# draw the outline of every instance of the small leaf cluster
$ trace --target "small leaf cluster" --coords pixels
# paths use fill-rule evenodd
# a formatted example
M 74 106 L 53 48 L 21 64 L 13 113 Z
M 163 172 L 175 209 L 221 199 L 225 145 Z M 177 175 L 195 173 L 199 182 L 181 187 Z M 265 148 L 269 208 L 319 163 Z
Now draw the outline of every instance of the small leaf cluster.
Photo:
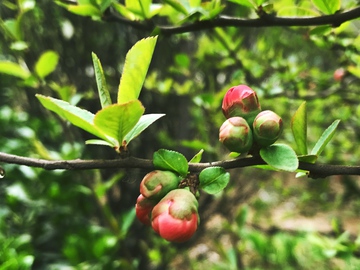
M 102 66 L 97 56 L 93 52 L 92 56 L 99 96 L 102 109 L 95 114 L 62 100 L 37 94 L 36 96 L 44 107 L 56 113 L 67 120 L 74 125 L 77 126 L 99 138 L 86 141 L 87 144 L 107 145 L 113 148 L 119 153 L 127 149 L 127 145 L 157 119 L 161 118 L 165 114 L 144 114 L 145 110 L 138 98 L 144 82 L 157 40 L 157 36 L 144 39 L 137 42 L 126 55 L 125 63 L 118 90 L 117 102 L 113 105 L 107 86 Z

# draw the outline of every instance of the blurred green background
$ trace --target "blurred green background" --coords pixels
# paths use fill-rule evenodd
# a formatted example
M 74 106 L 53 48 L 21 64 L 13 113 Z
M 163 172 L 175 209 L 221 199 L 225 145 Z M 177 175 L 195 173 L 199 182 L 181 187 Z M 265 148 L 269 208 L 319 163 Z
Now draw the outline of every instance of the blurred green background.
M 230 185 L 220 194 L 213 196 L 202 194 L 199 202 L 201 222 L 197 234 L 188 242 L 180 244 L 168 243 L 135 219 L 134 205 L 139 192 L 139 182 L 148 171 L 116 169 L 77 171 L 52 171 L 10 164 L 0 164 L 7 174 L 0 182 L 0 269 L 215 269 L 360 269 L 359 231 L 360 195 L 359 177 L 335 176 L 324 179 L 295 178 L 295 174 L 267 171 L 256 168 L 232 169 Z M 166 113 L 165 117 L 156 122 L 130 145 L 131 156 L 151 159 L 153 152 L 161 148 L 173 149 L 190 158 L 202 148 L 204 162 L 228 159 L 229 152 L 218 142 L 218 129 L 225 119 L 221 111 L 222 96 L 232 86 L 245 83 L 257 91 L 263 109 L 272 109 L 284 118 L 285 130 L 280 141 L 295 147 L 290 128 L 291 117 L 303 100 L 307 101 L 309 150 L 324 131 L 336 118 L 341 120 L 336 134 L 319 159 L 321 163 L 359 165 L 360 112 L 359 102 L 360 86 L 360 20 L 355 20 L 336 27 L 219 28 L 168 36 L 160 36 L 140 99 L 148 113 Z M 111 94 L 115 97 L 126 53 L 136 42 L 151 34 L 117 22 L 104 22 L 73 14 L 54 2 L 45 0 L 2 0 L 0 4 L 0 61 L 7 60 L 17 64 L 11 75 L 8 69 L 0 68 L 0 152 L 42 159 L 111 159 L 117 156 L 111 148 L 83 144 L 91 136 L 43 108 L 35 97 L 36 93 L 60 98 L 96 113 L 100 106 L 90 52 L 95 52 L 102 62 Z M 222 14 L 254 17 L 252 9 L 224 0 Z M 312 1 L 281 1 L 274 2 L 274 8 L 296 6 L 313 11 Z M 59 59 L 54 72 L 45 73 L 51 62 L 39 68 L 38 59 L 49 50 L 53 51 L 53 64 Z M 165 17 L 158 18 L 161 23 L 180 21 L 182 17 Z M 342 9 L 355 7 L 358 1 L 342 1 Z M 346 75 L 340 80 L 334 79 L 334 71 L 342 68 Z M 288 15 L 285 8 L 281 14 Z

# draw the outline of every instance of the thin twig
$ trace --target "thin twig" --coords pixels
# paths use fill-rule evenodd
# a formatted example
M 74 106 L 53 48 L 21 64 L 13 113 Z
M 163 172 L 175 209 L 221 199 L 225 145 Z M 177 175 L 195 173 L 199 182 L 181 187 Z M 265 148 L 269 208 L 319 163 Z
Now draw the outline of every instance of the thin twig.
M 122 159 L 100 160 L 83 160 L 79 159 L 71 160 L 49 160 L 24 157 L 0 152 L 0 162 L 43 168 L 47 170 L 55 170 L 59 169 L 72 170 L 106 169 L 107 168 L 138 168 L 152 170 L 154 167 L 152 160 L 133 157 L 129 157 Z M 330 165 L 332 164 L 312 164 L 304 162 L 299 162 L 299 169 L 309 171 L 309 177 L 316 178 L 320 178 L 335 175 L 360 175 L 360 166 Z M 203 163 L 189 163 L 189 172 L 198 172 L 208 167 L 219 166 L 227 170 L 230 169 L 261 165 L 266 163 L 259 157 L 247 157 L 236 159 Z
M 169 35 L 212 29 L 218 27 L 250 27 L 254 28 L 265 27 L 272 27 L 277 26 L 281 27 L 302 26 L 315 26 L 328 25 L 336 27 L 340 26 L 344 22 L 356 19 L 360 17 L 360 7 L 356 7 L 356 8 L 346 11 L 333 14 L 313 17 L 279 17 L 272 15 L 264 14 L 258 18 L 252 19 L 247 19 L 222 15 L 218 16 L 217 18 L 206 20 L 197 21 L 192 23 L 176 26 L 154 25 L 148 21 L 142 22 L 129 20 L 121 16 L 114 11 L 108 11 L 103 15 L 103 20 L 108 21 L 112 21 L 130 25 L 135 28 L 140 30 L 149 31 L 157 30 L 160 34 Z

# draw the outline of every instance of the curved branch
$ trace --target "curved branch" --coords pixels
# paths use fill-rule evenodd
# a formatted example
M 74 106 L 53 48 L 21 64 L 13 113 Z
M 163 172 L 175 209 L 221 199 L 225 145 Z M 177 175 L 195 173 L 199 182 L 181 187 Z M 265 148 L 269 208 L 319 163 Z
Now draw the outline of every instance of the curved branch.
M 54 170 L 58 169 L 73 170 L 101 169 L 110 168 L 138 168 L 151 170 L 154 169 L 152 160 L 133 157 L 128 157 L 123 159 L 101 160 L 83 160 L 79 159 L 71 160 L 49 160 L 24 157 L 0 152 L 0 162 L 43 168 L 47 170 Z M 348 166 L 324 164 L 312 164 L 303 162 L 299 162 L 299 169 L 309 171 L 309 177 L 316 178 L 321 178 L 333 175 L 360 175 L 360 166 Z M 244 158 L 204 163 L 189 163 L 189 172 L 198 172 L 208 167 L 217 166 L 223 167 L 225 169 L 231 169 L 259 165 L 263 165 L 266 163 L 259 157 L 247 157 L 249 158 Z
M 163 26 L 159 25 L 154 27 L 154 25 L 148 21 L 144 23 L 137 21 L 132 21 L 124 18 L 114 12 L 108 11 L 103 15 L 103 20 L 108 21 L 112 21 L 130 25 L 140 30 L 150 31 L 157 30 L 162 34 L 167 35 L 171 35 L 210 29 L 217 27 L 270 27 L 279 26 L 283 27 L 298 26 L 311 26 L 330 25 L 336 27 L 347 21 L 353 20 L 360 17 L 360 7 L 357 7 L 348 11 L 335 13 L 335 14 L 312 17 L 278 17 L 264 13 L 259 18 L 253 19 L 246 19 L 222 15 L 214 19 L 198 21 L 188 24 L 177 26 Z

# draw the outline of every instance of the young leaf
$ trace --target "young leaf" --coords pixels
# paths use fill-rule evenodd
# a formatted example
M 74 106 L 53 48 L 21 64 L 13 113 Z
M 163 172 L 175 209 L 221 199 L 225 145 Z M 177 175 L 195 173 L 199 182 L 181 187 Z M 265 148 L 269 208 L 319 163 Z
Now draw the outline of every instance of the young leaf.
M 297 157 L 296 154 L 292 148 L 286 145 L 282 144 L 274 144 L 260 150 L 260 155 L 265 162 L 269 165 L 279 170 L 287 171 L 292 172 L 296 170 L 298 168 L 299 162 Z
M 68 6 L 68 11 L 81 16 L 94 16 L 101 17 L 101 11 L 96 7 L 92 5 L 88 4 L 83 4 L 85 5 L 72 5 Z
M 301 155 L 306 155 L 307 153 L 307 121 L 306 106 L 306 102 L 303 102 L 293 116 L 291 120 L 291 127 L 294 138 L 297 145 L 298 150 Z
M 200 188 L 209 194 L 213 194 L 217 193 L 221 191 L 228 185 L 230 178 L 230 173 L 226 172 L 224 168 L 220 167 L 210 167 L 201 171 L 200 175 L 199 173 Z
M 187 175 L 188 171 L 188 163 L 185 157 L 180 153 L 175 151 L 163 149 L 161 149 L 153 153 L 153 163 L 155 167 L 155 168 L 163 170 L 168 170 L 177 172 L 180 175 L 184 177 Z
M 94 115 L 90 112 L 72 105 L 67 102 L 53 98 L 45 96 L 38 94 L 36 96 L 44 107 L 54 112 L 60 116 L 64 118 L 74 125 L 81 128 L 86 131 L 112 144 L 113 140 L 110 139 L 96 127 L 94 125 Z
M 113 144 L 103 140 L 95 139 L 89 139 L 91 140 L 87 140 L 86 139 L 85 144 L 92 145 L 101 145 L 113 147 L 117 145 L 115 145 Z
M 342 0 L 312 0 L 313 3 L 316 7 L 318 9 L 322 12 L 326 14 L 334 14 L 336 11 L 340 9 L 341 1 Z
M 204 151 L 202 148 L 189 162 L 190 163 L 197 163 L 201 161 L 202 157 L 202 155 Z
M 94 123 L 96 127 L 108 136 L 115 139 L 121 146 L 126 134 L 134 127 L 139 120 L 144 111 L 145 110 L 140 101 L 134 99 L 133 101 L 121 104 L 115 104 L 108 106 L 97 112 L 94 119 Z
M 35 65 L 35 71 L 38 76 L 43 79 L 44 78 L 48 75 L 54 71 L 58 63 L 59 57 L 59 56 L 56 52 L 52 51 L 45 51 L 39 58 Z
M 148 114 L 146 115 L 142 115 L 140 119 L 132 129 L 131 131 L 127 133 L 124 139 L 124 140 L 128 143 L 136 137 L 142 132 L 149 126 L 154 122 L 166 114 Z
M 255 3 L 253 2 L 255 1 L 247 0 L 228 0 L 231 2 L 241 5 L 251 8 L 255 8 L 256 9 L 257 7 Z
M 125 0 L 125 4 L 126 8 L 127 8 L 135 13 L 140 15 L 141 13 L 141 17 L 142 19 L 149 18 L 150 10 L 151 0 L 143 0 L 139 1 L 129 0 Z
M 315 155 L 319 156 L 324 149 L 325 147 L 332 138 L 340 121 L 341 120 L 335 120 L 323 133 L 315 145 L 311 152 L 312 155 Z
M 304 155 L 298 156 L 299 161 L 310 163 L 315 163 L 318 157 L 317 155 L 311 154 L 309 155 Z
M 31 75 L 31 73 L 27 70 L 20 66 L 19 64 L 8 61 L 0 61 L 0 73 L 2 73 L 17 77 L 22 79 L 26 79 L 30 77 Z
M 164 3 L 168 4 L 170 6 L 176 10 L 177 11 L 183 14 L 184 15 L 188 15 L 188 11 L 184 5 L 179 1 L 173 0 L 164 0 Z
M 95 53 L 92 53 L 92 57 L 95 73 L 96 80 L 97 84 L 100 101 L 102 108 L 103 108 L 112 104 L 111 98 L 107 86 L 106 81 L 101 63 L 99 59 Z
M 156 43 L 158 37 L 148 37 L 150 38 L 143 39 L 137 42 L 130 50 L 126 55 L 124 67 L 119 86 L 118 93 L 118 99 L 117 101 L 119 104 L 127 102 L 138 98 L 144 82 L 150 63 Z

